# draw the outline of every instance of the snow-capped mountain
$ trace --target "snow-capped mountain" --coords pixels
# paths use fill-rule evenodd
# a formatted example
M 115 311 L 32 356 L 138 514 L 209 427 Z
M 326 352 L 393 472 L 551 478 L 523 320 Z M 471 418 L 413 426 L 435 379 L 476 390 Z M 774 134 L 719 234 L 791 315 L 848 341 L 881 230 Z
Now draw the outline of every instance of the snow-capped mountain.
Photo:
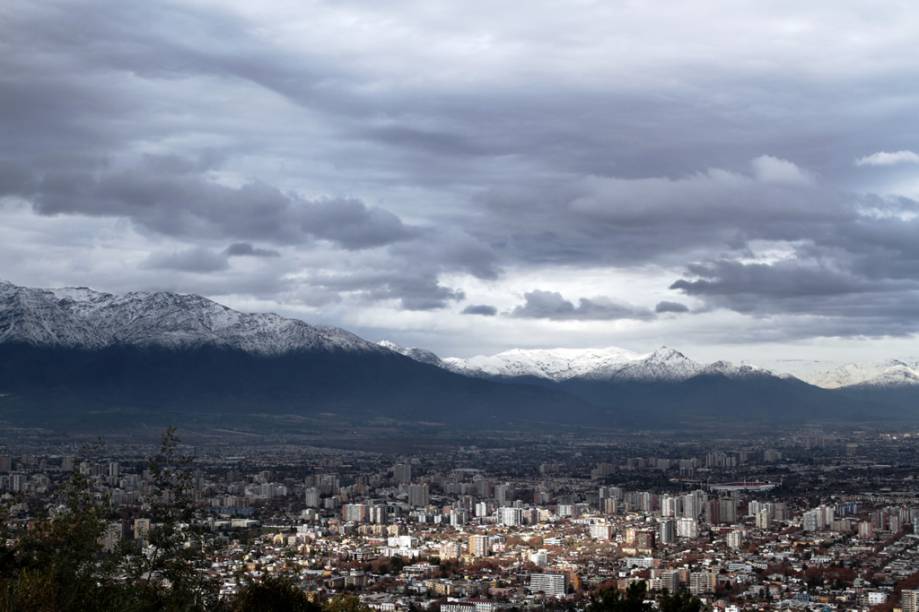
M 154 346 L 172 348 L 215 346 L 238 349 L 250 353 L 274 355 L 300 350 L 381 351 L 380 347 L 342 329 L 310 325 L 302 321 L 268 313 L 254 314 L 242 313 L 200 296 L 162 292 L 134 292 L 118 295 L 96 291 L 86 288 L 36 289 L 0 282 L 0 343 L 20 342 L 32 345 L 95 349 L 113 346 Z
M 616 347 L 584 349 L 514 349 L 492 355 L 482 355 L 465 359 L 453 357 L 439 358 L 431 352 L 420 349 L 409 349 L 387 342 L 386 347 L 406 356 L 468 376 L 510 378 L 529 377 L 559 382 L 570 380 L 615 381 L 650 381 L 673 382 L 684 381 L 701 374 L 718 374 L 732 378 L 756 375 L 771 375 L 770 371 L 747 365 L 738 366 L 724 361 L 706 365 L 693 361 L 677 350 L 664 346 L 650 353 L 643 354 Z
M 919 361 L 910 361 L 893 359 L 884 362 L 867 364 L 849 363 L 830 370 L 818 372 L 805 376 L 804 380 L 814 385 L 829 389 L 859 386 L 884 387 L 898 387 L 919 385 Z
M 619 348 L 611 347 L 598 349 L 515 349 L 488 356 L 476 356 L 468 359 L 454 358 L 444 358 L 444 362 L 452 370 L 476 376 L 516 377 L 527 376 L 557 381 L 590 376 L 599 372 L 617 370 L 641 356 Z
M 269 313 L 253 314 L 239 312 L 201 296 L 166 292 L 131 292 L 119 295 L 78 287 L 51 289 L 26 288 L 0 281 L 0 344 L 17 342 L 35 346 L 94 349 L 116 346 L 152 346 L 168 348 L 223 347 L 261 355 L 279 355 L 299 351 L 341 351 L 401 354 L 416 361 L 474 378 L 534 378 L 557 382 L 573 380 L 600 381 L 642 381 L 681 382 L 700 375 L 719 375 L 734 379 L 761 376 L 789 378 L 755 366 L 719 361 L 709 364 L 698 363 L 673 348 L 662 347 L 650 353 L 639 353 L 616 347 L 581 349 L 514 349 L 491 355 L 464 358 L 440 357 L 426 349 L 402 347 L 387 340 L 374 344 L 340 328 L 315 325 Z M 854 387 L 898 387 L 919 386 L 919 360 L 893 360 L 872 364 L 849 364 L 829 370 L 799 376 L 804 382 L 827 389 Z

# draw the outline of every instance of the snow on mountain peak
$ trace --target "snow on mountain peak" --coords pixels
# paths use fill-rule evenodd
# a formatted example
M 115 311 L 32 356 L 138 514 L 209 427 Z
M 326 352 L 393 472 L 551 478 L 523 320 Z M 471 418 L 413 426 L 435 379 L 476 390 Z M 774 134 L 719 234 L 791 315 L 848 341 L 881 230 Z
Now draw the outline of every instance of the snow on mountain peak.
M 513 349 L 489 356 L 481 355 L 467 359 L 451 358 L 442 359 L 451 370 L 472 375 L 506 377 L 520 377 L 527 376 L 557 381 L 588 376 L 596 372 L 617 369 L 623 365 L 640 357 L 638 354 L 616 347 L 594 349 Z
M 850 363 L 825 371 L 812 373 L 804 377 L 806 381 L 817 386 L 830 389 L 855 386 L 893 387 L 919 385 L 919 361 L 893 359 L 882 362 L 862 364 L 856 363 Z
M 449 357 L 427 362 L 468 376 L 505 378 L 530 377 L 558 382 L 575 379 L 601 381 L 655 381 L 680 382 L 704 373 L 735 377 L 770 373 L 766 370 L 747 365 L 736 366 L 727 362 L 718 362 L 707 366 L 692 360 L 679 351 L 663 345 L 650 353 L 643 354 L 616 347 L 578 349 L 566 348 L 544 349 L 512 349 L 492 355 L 480 355 L 468 358 Z M 392 343 L 384 343 L 387 347 L 414 359 L 417 352 L 434 356 L 431 352 L 417 349 L 405 349 Z
M 300 350 L 382 350 L 376 346 L 342 329 L 310 325 L 302 321 L 268 313 L 251 314 L 239 312 L 201 296 L 166 292 L 131 292 L 121 295 L 106 293 L 82 287 L 47 289 L 28 288 L 0 282 L 0 341 L 79 348 L 101 348 L 117 345 L 152 346 L 168 347 L 219 346 L 263 354 L 279 354 Z

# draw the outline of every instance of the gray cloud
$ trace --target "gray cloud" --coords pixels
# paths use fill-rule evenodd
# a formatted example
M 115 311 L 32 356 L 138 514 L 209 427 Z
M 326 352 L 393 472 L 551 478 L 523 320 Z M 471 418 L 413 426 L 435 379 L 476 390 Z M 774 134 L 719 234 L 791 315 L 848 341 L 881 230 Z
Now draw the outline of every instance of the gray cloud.
M 491 305 L 479 304 L 474 305 L 469 305 L 462 310 L 462 314 L 468 315 L 495 316 L 497 313 L 497 308 Z
M 410 238 L 414 233 L 397 216 L 383 209 L 369 207 L 359 200 L 328 198 L 309 200 L 259 182 L 248 183 L 238 187 L 225 186 L 190 171 L 189 166 L 174 164 L 173 160 L 147 156 L 137 166 L 98 174 L 69 169 L 50 171 L 29 181 L 31 189 L 25 193 L 5 192 L 0 195 L 22 195 L 34 202 L 36 210 L 42 214 L 76 214 L 124 216 L 148 228 L 166 235 L 189 238 L 251 238 L 293 245 L 314 239 L 331 241 L 346 249 L 374 248 Z
M 147 268 L 184 271 L 188 272 L 205 273 L 225 270 L 229 267 L 226 254 L 222 253 L 216 253 L 204 248 L 193 248 L 169 253 L 157 253 L 150 256 L 142 265 Z
M 331 275 L 313 276 L 308 279 L 311 285 L 332 291 L 354 293 L 368 300 L 397 300 L 403 309 L 410 310 L 433 310 L 442 308 L 453 302 L 463 300 L 465 295 L 462 291 L 441 285 L 436 275 L 417 271 L 413 274 L 397 270 L 391 271 L 367 270 L 358 272 Z
M 579 298 L 577 305 L 566 299 L 558 292 L 539 290 L 535 290 L 524 294 L 525 302 L 511 311 L 511 316 L 525 318 L 541 318 L 557 320 L 605 320 L 628 319 L 646 319 L 653 318 L 653 313 L 645 309 L 615 302 L 605 297 L 585 298 Z
M 661 301 L 656 304 L 655 309 L 655 313 L 682 313 L 689 312 L 689 308 L 684 304 L 678 302 L 668 301 Z
M 280 253 L 276 250 L 259 248 L 253 246 L 251 243 L 234 243 L 228 246 L 225 252 L 229 256 L 265 257 L 279 257 Z
M 675 281 L 671 287 L 686 294 L 705 299 L 710 305 L 760 317 L 795 315 L 812 318 L 810 335 L 865 336 L 905 335 L 919 331 L 919 322 L 912 313 L 919 312 L 919 281 L 912 279 L 897 279 L 886 277 L 871 278 L 854 273 L 849 269 L 837 269 L 827 262 L 787 260 L 769 264 L 757 264 L 723 261 L 689 267 L 695 279 Z M 804 334 L 804 328 L 787 322 L 788 329 L 777 331 L 779 336 L 793 329 Z

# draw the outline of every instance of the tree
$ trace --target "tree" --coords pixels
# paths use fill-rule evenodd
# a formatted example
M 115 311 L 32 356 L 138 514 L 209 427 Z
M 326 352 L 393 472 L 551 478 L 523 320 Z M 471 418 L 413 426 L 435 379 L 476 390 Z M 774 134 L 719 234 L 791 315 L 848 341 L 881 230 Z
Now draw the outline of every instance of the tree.
M 237 594 L 229 607 L 231 612 L 320 612 L 322 608 L 309 600 L 306 594 L 288 579 L 280 578 L 266 577 L 257 582 L 249 582 Z
M 661 612 L 699 612 L 702 607 L 702 603 L 699 598 L 691 595 L 685 590 L 681 590 L 671 594 L 664 592 L 659 601 L 659 607 Z
M 180 612 L 185 611 L 215 609 L 219 602 L 219 584 L 203 570 L 207 566 L 202 538 L 192 525 L 194 514 L 191 480 L 190 459 L 179 454 L 179 439 L 173 426 L 163 433 L 159 453 L 149 460 L 148 468 L 153 480 L 151 510 L 151 527 L 148 537 L 148 548 L 125 556 L 121 569 L 144 604 L 138 609 L 154 609 Z
M 81 474 L 75 473 L 65 488 L 63 504 L 48 518 L 36 521 L 22 533 L 2 533 L 2 542 L 13 541 L 13 545 L 8 548 L 4 545 L 0 558 L 0 611 L 51 612 L 65 612 L 92 609 L 119 609 L 126 598 L 124 588 L 112 579 L 114 559 L 103 551 L 101 539 L 106 526 L 101 508 L 94 498 L 86 480 Z
M 651 604 L 645 602 L 646 586 L 643 581 L 631 583 L 624 594 L 616 588 L 608 588 L 600 590 L 593 595 L 587 608 L 588 612 L 649 612 L 652 608 Z
M 370 608 L 361 602 L 357 596 L 339 595 L 328 600 L 322 607 L 323 612 L 369 612 Z

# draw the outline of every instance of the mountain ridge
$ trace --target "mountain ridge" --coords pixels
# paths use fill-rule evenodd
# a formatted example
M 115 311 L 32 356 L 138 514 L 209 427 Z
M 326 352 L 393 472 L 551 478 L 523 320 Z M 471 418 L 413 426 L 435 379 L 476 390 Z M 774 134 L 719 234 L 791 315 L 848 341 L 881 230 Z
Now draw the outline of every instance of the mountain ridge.
M 272 424 L 309 423 L 309 428 L 335 423 L 357 426 L 380 422 L 470 427 L 682 427 L 702 424 L 708 427 L 763 425 L 916 418 L 913 386 L 843 389 L 827 390 L 753 366 L 720 361 L 704 365 L 667 346 L 645 354 L 612 347 L 604 349 L 518 349 L 467 360 L 439 357 L 430 351 L 404 348 L 390 342 L 372 343 L 343 329 L 313 325 L 273 314 L 243 314 L 201 296 L 163 292 L 131 292 L 120 296 L 84 288 L 32 289 L 2 283 L 0 295 L 0 424 L 94 428 L 113 422 L 129 428 L 141 423 L 190 420 L 194 422 L 262 422 L 267 414 Z

